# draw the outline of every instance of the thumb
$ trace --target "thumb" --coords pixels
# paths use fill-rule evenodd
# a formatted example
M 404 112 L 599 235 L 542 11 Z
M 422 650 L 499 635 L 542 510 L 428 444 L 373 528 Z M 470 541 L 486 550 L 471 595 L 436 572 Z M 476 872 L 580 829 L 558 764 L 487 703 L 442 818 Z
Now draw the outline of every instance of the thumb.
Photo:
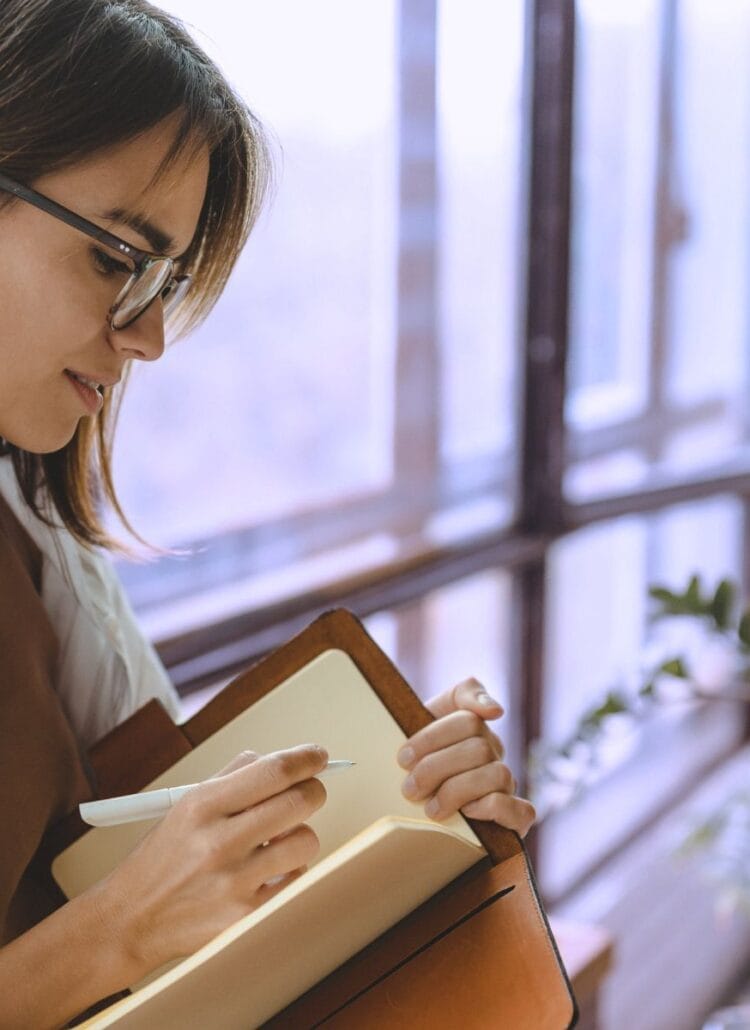
M 469 710 L 486 720 L 495 720 L 504 714 L 504 710 L 500 703 L 490 696 L 483 685 L 473 677 L 463 681 L 450 690 L 439 695 L 427 703 L 426 707 L 437 719 L 460 710 Z

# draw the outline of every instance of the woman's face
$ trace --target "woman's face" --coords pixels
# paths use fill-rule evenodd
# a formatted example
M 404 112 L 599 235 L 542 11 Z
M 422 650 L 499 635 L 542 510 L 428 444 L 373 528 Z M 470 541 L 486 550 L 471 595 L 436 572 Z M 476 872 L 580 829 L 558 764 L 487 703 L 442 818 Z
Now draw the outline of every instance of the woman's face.
M 0 211 L 0 436 L 23 449 L 39 454 L 57 450 L 70 441 L 80 418 L 91 413 L 92 393 L 76 384 L 71 372 L 109 388 L 121 378 L 129 360 L 155 360 L 163 353 L 164 335 L 162 303 L 158 298 L 131 327 L 116 331 L 109 328 L 107 315 L 128 274 L 112 268 L 112 254 L 86 235 L 20 199 Z M 181 157 L 157 180 L 154 176 L 174 137 L 176 121 L 169 118 L 133 141 L 105 149 L 78 164 L 26 184 L 141 249 L 175 257 L 184 252 L 192 240 L 205 196 L 208 171 L 208 148 L 191 157 Z M 172 241 L 167 247 L 155 245 L 159 235 Z

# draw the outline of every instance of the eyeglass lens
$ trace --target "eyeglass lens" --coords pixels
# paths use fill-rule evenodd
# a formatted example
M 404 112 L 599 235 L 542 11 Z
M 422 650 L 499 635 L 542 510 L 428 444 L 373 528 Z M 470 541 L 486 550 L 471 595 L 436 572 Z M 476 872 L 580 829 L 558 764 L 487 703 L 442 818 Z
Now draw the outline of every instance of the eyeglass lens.
M 171 276 L 172 268 L 171 261 L 153 261 L 134 279 L 117 299 L 112 317 L 112 326 L 116 329 L 123 328 L 135 320 L 166 286 Z

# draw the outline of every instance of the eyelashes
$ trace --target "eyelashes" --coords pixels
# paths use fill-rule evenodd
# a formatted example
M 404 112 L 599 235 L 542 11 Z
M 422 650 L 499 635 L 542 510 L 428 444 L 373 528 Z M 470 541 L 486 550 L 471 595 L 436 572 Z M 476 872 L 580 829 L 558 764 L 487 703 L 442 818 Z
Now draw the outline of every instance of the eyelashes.
M 94 265 L 98 272 L 104 276 L 108 276 L 121 275 L 128 276 L 132 274 L 132 269 L 126 264 L 115 259 L 105 252 L 93 246 L 91 250 Z

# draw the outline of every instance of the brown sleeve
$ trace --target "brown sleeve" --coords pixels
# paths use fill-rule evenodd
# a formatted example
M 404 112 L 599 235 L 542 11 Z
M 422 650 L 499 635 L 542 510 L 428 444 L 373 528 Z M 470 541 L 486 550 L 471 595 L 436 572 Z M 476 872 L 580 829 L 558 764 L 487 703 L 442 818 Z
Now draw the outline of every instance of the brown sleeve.
M 90 793 L 73 734 L 53 687 L 58 653 L 57 642 L 40 597 L 42 559 L 38 549 L 0 496 L 0 944 L 8 941 L 48 913 L 57 901 L 50 896 L 44 877 L 32 864 L 45 830 Z

